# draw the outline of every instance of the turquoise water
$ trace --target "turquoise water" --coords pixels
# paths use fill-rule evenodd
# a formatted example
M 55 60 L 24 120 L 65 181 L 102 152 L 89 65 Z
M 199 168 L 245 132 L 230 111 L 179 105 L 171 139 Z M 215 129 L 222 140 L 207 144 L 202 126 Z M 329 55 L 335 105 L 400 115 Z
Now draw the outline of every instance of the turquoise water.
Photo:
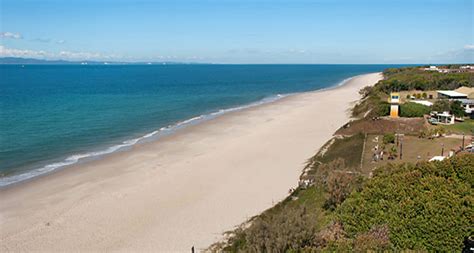
M 315 90 L 336 85 L 345 79 L 355 75 L 383 70 L 390 66 L 384 65 L 123 65 L 92 66 L 70 65 L 0 65 L 0 118 L 1 141 L 0 146 L 0 186 L 6 185 L 98 156 L 117 151 L 133 144 L 171 132 L 177 127 L 182 127 L 245 105 L 278 99 L 278 95 Z

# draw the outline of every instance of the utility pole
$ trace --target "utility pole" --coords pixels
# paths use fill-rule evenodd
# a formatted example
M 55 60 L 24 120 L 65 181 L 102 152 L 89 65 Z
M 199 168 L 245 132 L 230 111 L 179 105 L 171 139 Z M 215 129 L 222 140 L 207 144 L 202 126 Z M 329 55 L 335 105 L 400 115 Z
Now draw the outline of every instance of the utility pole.
M 403 152 L 403 148 L 402 150 L 403 145 L 402 147 L 403 140 L 401 138 L 400 143 L 400 160 L 402 160 Z
M 441 155 L 442 157 L 444 154 L 444 143 L 442 143 L 441 146 L 442 146 Z
M 464 151 L 465 135 L 463 132 L 462 146 L 462 149 L 460 150 Z

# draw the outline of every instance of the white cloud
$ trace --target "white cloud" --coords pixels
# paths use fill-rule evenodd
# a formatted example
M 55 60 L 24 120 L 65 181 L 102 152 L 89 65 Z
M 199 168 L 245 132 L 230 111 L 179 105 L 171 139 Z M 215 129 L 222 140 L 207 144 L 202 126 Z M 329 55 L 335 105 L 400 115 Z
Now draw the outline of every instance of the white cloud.
M 0 45 L 0 56 L 3 57 L 20 57 L 37 58 L 41 58 L 48 57 L 49 54 L 47 52 L 40 50 L 41 51 L 17 49 L 7 48 L 2 45 Z
M 21 39 L 23 38 L 21 34 L 19 33 L 5 32 L 1 32 L 0 34 L 0 38 L 17 39 Z
M 0 57 L 18 57 L 31 58 L 54 59 L 77 60 L 105 60 L 118 59 L 121 57 L 114 55 L 107 55 L 95 52 L 83 52 L 61 51 L 58 53 L 49 52 L 41 50 L 17 49 L 12 48 L 8 48 L 0 44 Z
M 464 48 L 464 49 L 469 50 L 474 50 L 474 44 L 467 44 L 469 45 L 465 45 Z
M 63 44 L 67 42 L 64 40 L 58 40 L 47 38 L 36 38 L 34 39 L 29 40 L 33 42 L 50 43 Z
M 62 51 L 58 54 L 61 58 L 74 59 L 84 59 L 88 60 L 93 59 L 108 59 L 111 57 L 99 53 L 87 52 L 78 52 L 66 51 Z
M 307 53 L 307 51 L 303 49 L 289 49 L 288 52 L 294 54 L 303 54 Z
M 472 45 L 465 45 L 463 48 L 459 49 L 452 49 L 448 51 L 440 52 L 437 53 L 424 59 L 424 62 L 433 63 L 461 63 L 472 62 L 472 60 L 474 56 L 474 45 L 470 44 Z

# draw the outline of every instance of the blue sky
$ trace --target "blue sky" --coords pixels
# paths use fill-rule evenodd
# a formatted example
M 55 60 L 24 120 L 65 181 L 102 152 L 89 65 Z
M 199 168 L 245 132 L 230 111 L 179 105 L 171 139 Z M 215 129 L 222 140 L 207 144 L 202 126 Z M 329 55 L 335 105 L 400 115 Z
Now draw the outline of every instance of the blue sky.
M 160 1 L 144 0 L 140 1 L 122 0 L 1 0 L 0 56 L 16 56 L 51 59 L 122 61 L 171 61 L 225 63 L 434 63 L 473 62 L 474 50 L 473 0 L 394 0 L 390 1 L 322 0 L 309 1 L 297 0 L 280 1 L 276 0 L 236 1 L 232 0 L 194 1 L 188 0 Z

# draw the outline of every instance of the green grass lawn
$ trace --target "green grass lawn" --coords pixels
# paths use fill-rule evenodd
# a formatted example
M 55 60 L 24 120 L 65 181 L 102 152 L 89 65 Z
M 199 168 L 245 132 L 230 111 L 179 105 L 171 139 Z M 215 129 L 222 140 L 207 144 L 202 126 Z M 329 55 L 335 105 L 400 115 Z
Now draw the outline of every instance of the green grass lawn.
M 453 125 L 444 125 L 443 128 L 450 132 L 460 134 L 464 133 L 465 134 L 470 134 L 470 135 L 474 134 L 474 121 L 473 119 L 469 119 L 462 122 L 457 122 Z

